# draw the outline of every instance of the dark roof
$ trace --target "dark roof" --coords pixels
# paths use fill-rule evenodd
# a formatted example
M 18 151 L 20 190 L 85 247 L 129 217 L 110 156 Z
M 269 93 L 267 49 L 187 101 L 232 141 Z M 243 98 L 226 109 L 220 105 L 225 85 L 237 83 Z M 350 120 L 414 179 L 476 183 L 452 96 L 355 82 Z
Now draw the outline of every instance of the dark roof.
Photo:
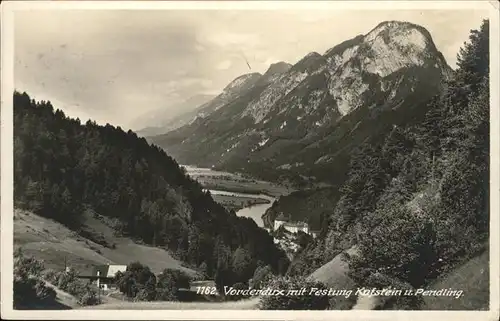
M 97 272 L 99 271 L 99 276 L 104 277 L 114 277 L 115 275 L 118 271 L 122 271 L 122 272 L 126 270 L 126 266 L 124 265 L 111 265 L 105 264 L 107 265 L 100 265 L 94 266 L 94 267 L 92 271 L 92 276 L 97 276 Z
M 288 222 L 283 225 L 290 227 L 293 227 L 304 228 L 309 226 L 307 224 L 303 222 L 299 222 L 291 223 Z
M 94 267 L 92 271 L 92 276 L 97 276 L 97 272 L 99 272 L 99 275 L 104 277 L 108 275 L 109 267 L 109 265 L 99 265 Z

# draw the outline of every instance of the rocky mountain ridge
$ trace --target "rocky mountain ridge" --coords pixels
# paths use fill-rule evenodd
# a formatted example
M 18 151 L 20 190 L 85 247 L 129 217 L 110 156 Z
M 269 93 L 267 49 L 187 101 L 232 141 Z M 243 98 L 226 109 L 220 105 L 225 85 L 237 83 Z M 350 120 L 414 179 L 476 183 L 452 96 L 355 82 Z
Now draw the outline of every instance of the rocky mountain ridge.
M 396 119 L 384 118 L 388 125 L 401 120 L 402 110 L 407 113 L 439 91 L 443 80 L 451 76 L 452 71 L 435 45 L 429 32 L 423 27 L 408 22 L 388 21 L 380 24 L 365 35 L 355 37 L 329 49 L 324 55 L 314 52 L 310 53 L 292 66 L 285 65 L 273 66 L 262 76 L 256 74 L 244 75 L 231 83 L 227 88 L 240 84 L 242 77 L 245 90 L 224 97 L 232 97 L 221 104 L 208 116 L 170 133 L 150 138 L 152 142 L 164 148 L 182 163 L 261 173 L 263 164 L 271 172 L 290 171 L 318 177 L 306 169 L 316 164 L 331 163 L 340 156 L 339 151 L 364 140 L 383 126 L 378 122 L 381 114 L 391 113 Z M 351 136 L 351 141 L 346 143 L 346 136 Z M 278 74 L 272 71 L 279 68 Z

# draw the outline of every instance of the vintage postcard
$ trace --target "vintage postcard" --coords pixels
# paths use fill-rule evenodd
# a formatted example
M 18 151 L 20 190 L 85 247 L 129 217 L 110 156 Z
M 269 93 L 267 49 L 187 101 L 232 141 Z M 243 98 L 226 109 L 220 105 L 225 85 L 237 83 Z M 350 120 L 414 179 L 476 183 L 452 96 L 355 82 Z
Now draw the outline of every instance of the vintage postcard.
M 499 5 L 493 1 L 6 1 L 1 6 L 1 317 L 5 319 L 277 320 L 498 319 L 499 307 Z

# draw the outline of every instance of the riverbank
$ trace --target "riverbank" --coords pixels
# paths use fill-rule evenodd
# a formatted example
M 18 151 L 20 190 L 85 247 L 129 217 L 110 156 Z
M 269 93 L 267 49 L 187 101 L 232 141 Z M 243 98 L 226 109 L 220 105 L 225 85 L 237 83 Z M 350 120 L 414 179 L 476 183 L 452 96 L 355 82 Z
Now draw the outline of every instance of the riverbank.
M 183 166 L 189 176 L 196 180 L 203 186 L 205 190 L 209 190 L 214 200 L 229 209 L 236 210 L 236 216 L 252 218 L 258 226 L 264 228 L 264 222 L 262 217 L 278 197 L 292 193 L 294 189 L 272 183 L 246 177 L 239 174 L 217 171 L 207 168 L 201 168 L 190 166 Z
M 261 199 L 267 203 L 256 204 L 239 209 L 236 213 L 237 216 L 250 218 L 254 220 L 258 226 L 264 228 L 264 222 L 262 218 L 263 214 L 271 207 L 276 198 L 262 194 L 253 194 L 239 193 L 227 191 L 214 190 L 210 190 L 211 195 L 215 199 L 218 197 L 225 197 L 246 198 Z

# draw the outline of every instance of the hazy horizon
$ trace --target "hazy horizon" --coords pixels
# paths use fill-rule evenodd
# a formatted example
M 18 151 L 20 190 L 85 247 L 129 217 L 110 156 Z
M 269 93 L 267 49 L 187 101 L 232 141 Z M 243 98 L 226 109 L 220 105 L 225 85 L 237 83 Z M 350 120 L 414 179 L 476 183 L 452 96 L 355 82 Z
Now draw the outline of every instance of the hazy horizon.
M 136 120 L 150 113 L 180 113 L 173 107 L 197 95 L 216 95 L 233 79 L 245 73 L 256 72 L 264 73 L 272 62 L 284 61 L 293 64 L 312 51 L 323 53 L 340 42 L 368 32 L 381 22 L 389 20 L 408 21 L 425 27 L 430 33 L 438 49 L 452 68 L 456 67 L 456 54 L 468 38 L 470 30 L 479 28 L 482 19 L 487 18 L 487 12 L 464 10 L 363 10 L 295 10 L 210 11 L 156 10 L 152 11 L 134 10 L 91 10 L 52 11 L 16 11 L 15 18 L 15 89 L 26 92 L 36 99 L 50 100 L 54 106 L 83 121 L 90 118 L 102 124 L 107 122 L 125 129 L 141 130 Z

